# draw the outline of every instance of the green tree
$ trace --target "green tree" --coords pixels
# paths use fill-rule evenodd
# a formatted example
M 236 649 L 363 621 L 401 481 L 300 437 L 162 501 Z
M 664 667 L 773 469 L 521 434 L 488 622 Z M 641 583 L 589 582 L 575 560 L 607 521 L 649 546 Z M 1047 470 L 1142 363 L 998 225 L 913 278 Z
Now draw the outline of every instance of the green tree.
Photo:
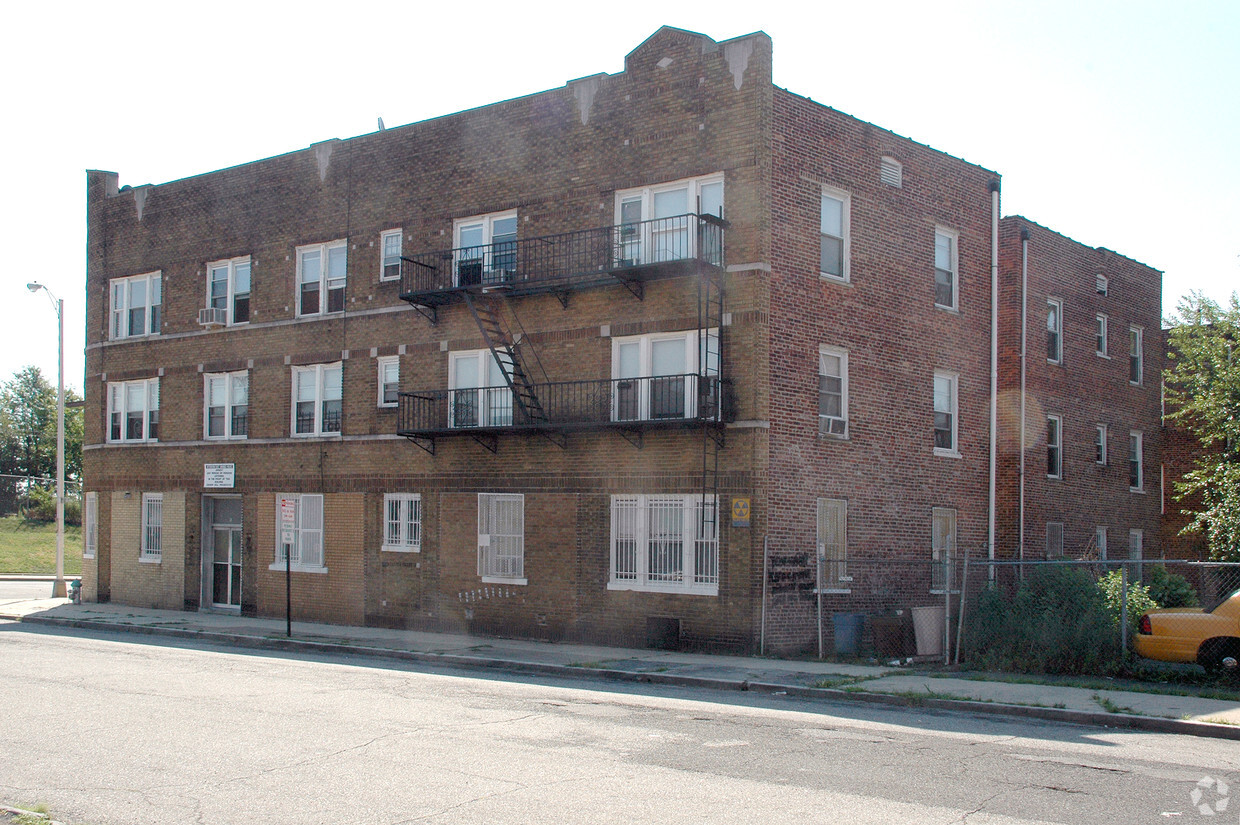
M 56 388 L 47 382 L 37 367 L 29 366 L 20 370 L 7 382 L 0 386 L 0 473 L 27 476 L 54 478 L 56 473 L 57 400 Z M 65 472 L 67 480 L 80 480 L 83 430 L 81 408 L 66 407 L 65 422 Z M 66 390 L 66 405 L 81 399 L 71 390 Z
M 1194 518 L 1185 530 L 1200 530 L 1206 534 L 1212 559 L 1240 562 L 1240 351 L 1240 298 L 1234 292 L 1228 304 L 1223 306 L 1196 292 L 1181 300 L 1170 334 L 1170 365 L 1165 375 L 1167 417 L 1196 438 L 1199 444 L 1189 472 L 1176 485 L 1177 499 L 1185 505 L 1185 512 Z

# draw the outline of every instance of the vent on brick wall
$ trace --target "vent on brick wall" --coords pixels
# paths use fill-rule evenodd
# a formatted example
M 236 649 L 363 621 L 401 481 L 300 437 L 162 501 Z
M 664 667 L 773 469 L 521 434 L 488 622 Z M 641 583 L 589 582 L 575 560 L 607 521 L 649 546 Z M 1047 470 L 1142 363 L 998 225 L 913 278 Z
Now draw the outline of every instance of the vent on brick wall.
M 200 309 L 198 319 L 199 324 L 207 327 L 218 326 L 224 326 L 227 322 L 227 310 L 223 308 L 208 307 Z
M 899 188 L 902 187 L 902 165 L 894 159 L 889 157 L 882 157 L 880 164 L 880 181 L 884 184 Z
M 1104 296 L 1108 295 L 1108 279 L 1103 274 L 1098 274 L 1096 277 L 1096 288 L 1097 294 Z

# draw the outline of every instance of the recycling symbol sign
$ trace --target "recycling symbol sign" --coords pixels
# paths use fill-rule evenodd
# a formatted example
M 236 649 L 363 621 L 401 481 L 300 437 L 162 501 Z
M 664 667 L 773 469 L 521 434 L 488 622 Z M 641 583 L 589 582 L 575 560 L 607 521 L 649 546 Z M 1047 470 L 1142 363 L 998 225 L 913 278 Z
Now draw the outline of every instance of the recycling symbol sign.
M 1229 800 L 1229 787 L 1223 780 L 1205 776 L 1197 782 L 1190 794 L 1190 800 L 1202 816 L 1213 816 L 1227 811 Z

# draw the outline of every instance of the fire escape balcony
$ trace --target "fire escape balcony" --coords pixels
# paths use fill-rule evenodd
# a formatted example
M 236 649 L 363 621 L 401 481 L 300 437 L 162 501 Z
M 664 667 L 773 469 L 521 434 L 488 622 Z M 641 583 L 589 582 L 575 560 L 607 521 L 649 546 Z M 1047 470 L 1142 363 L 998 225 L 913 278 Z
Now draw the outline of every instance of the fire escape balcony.
M 462 301 L 466 291 L 505 290 L 511 295 L 554 293 L 566 306 L 568 295 L 575 290 L 622 283 L 640 298 L 645 281 L 700 273 L 704 268 L 722 270 L 725 221 L 712 215 L 688 214 L 538 237 L 502 241 L 490 244 L 402 256 L 400 297 L 420 309 L 434 322 L 436 307 Z
M 549 431 L 559 433 L 582 430 L 617 429 L 639 433 L 648 429 L 680 427 L 721 427 L 731 419 L 728 382 L 716 376 L 681 374 L 663 376 L 559 382 L 532 385 L 547 418 L 534 419 L 517 400 L 509 386 L 400 392 L 397 434 L 412 438 L 432 438 L 436 436 L 490 434 L 517 431 Z

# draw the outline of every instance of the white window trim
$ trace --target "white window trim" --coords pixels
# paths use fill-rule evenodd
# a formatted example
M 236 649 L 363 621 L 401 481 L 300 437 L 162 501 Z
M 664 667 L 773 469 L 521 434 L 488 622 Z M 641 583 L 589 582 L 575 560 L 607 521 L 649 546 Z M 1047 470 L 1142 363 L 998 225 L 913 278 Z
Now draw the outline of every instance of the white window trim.
M 1136 437 L 1136 451 L 1137 475 L 1138 483 L 1135 487 L 1130 483 L 1129 488 L 1130 492 L 1145 493 L 1144 481 L 1143 433 L 1140 431 L 1130 431 L 1129 467 L 1130 479 L 1131 481 L 1132 443 L 1132 438 Z
M 478 530 L 477 534 L 478 560 L 478 576 L 483 583 L 519 585 L 528 585 L 528 580 L 525 575 L 524 556 L 524 494 L 504 493 L 478 493 Z M 521 574 L 516 576 L 503 576 L 485 572 L 486 562 L 485 557 L 492 544 L 491 539 L 494 533 L 486 534 L 482 533 L 484 508 L 489 509 L 494 502 L 505 501 L 520 502 L 521 534 L 519 538 Z
M 1048 353 L 1047 358 L 1047 362 L 1053 364 L 1062 365 L 1064 361 L 1064 329 L 1063 300 L 1058 298 L 1050 297 L 1047 300 L 1048 311 L 1050 307 L 1054 306 L 1056 310 L 1056 327 L 1055 331 L 1057 342 L 1057 353 L 1054 358 Z M 1049 326 L 1046 331 L 1050 332 Z
M 275 499 L 274 560 L 269 569 L 275 571 L 284 571 L 287 567 L 293 572 L 325 574 L 329 571 L 326 565 L 326 521 L 325 498 L 323 494 L 307 494 L 277 493 Z M 303 534 L 317 531 L 319 535 L 319 549 L 322 556 L 321 564 L 308 564 L 295 560 L 286 565 L 283 550 L 285 543 L 281 534 L 281 500 L 293 500 L 297 502 L 296 517 L 293 532 L 293 546 L 297 548 L 293 555 L 294 560 L 302 556 L 301 541 Z M 301 500 L 316 497 L 320 502 L 319 511 L 322 516 L 322 523 L 316 528 L 305 527 L 301 524 L 303 512 Z
M 148 273 L 109 280 L 109 294 L 110 308 L 108 329 L 110 340 L 122 340 L 132 338 L 147 337 L 160 334 L 162 327 L 162 270 Z M 135 334 L 130 327 L 131 294 L 132 284 L 143 281 L 146 286 L 146 298 L 144 304 L 144 330 Z M 157 306 L 161 308 L 159 322 L 154 318 L 152 309 Z M 123 288 L 123 295 L 118 307 L 117 294 L 118 286 Z M 152 299 L 155 291 L 159 291 L 160 299 L 156 304 Z M 124 331 L 118 330 L 118 316 L 122 323 Z
M 652 333 L 644 335 L 617 337 L 612 338 L 612 353 L 611 376 L 613 383 L 613 394 L 619 392 L 617 382 L 621 380 L 620 371 L 620 353 L 622 345 L 638 342 L 640 346 L 641 375 L 627 379 L 639 382 L 638 416 L 632 420 L 640 421 L 661 420 L 690 420 L 697 416 L 698 389 L 696 381 L 700 375 L 699 362 L 701 343 L 698 330 L 690 330 L 664 333 Z M 653 417 L 651 391 L 652 379 L 664 376 L 653 376 L 653 346 L 655 342 L 684 339 L 686 348 L 686 363 L 684 375 L 684 413 L 681 419 L 658 419 Z M 708 339 L 717 338 L 719 330 L 710 328 L 707 332 Z M 620 410 L 617 400 L 613 398 L 612 415 L 616 416 Z
M 1133 386 L 1142 386 L 1144 376 L 1143 327 L 1136 325 L 1130 325 L 1130 334 L 1129 338 L 1130 348 L 1129 359 L 1130 363 L 1129 368 L 1129 383 Z M 1133 381 L 1131 378 L 1131 362 L 1134 357 L 1136 358 L 1137 368 L 1137 380 Z M 1132 333 L 1136 332 L 1135 353 L 1133 349 Z
M 931 523 L 931 583 L 930 594 L 945 594 L 945 587 L 934 587 L 935 578 L 942 562 L 934 558 L 933 535 L 935 518 L 941 513 L 951 513 L 951 531 L 948 536 L 949 541 L 946 550 L 952 562 L 951 569 L 954 575 L 955 560 L 959 552 L 958 531 L 958 508 L 944 507 L 933 507 Z M 960 592 L 958 587 L 953 587 L 950 592 L 955 593 Z
M 1047 440 L 1048 458 L 1049 461 L 1049 452 L 1053 447 L 1056 451 L 1056 466 L 1057 472 L 1051 473 L 1048 466 L 1047 479 L 1062 480 L 1063 476 L 1063 463 L 1064 459 L 1063 450 L 1064 439 L 1063 428 L 1063 419 L 1061 415 L 1055 414 L 1047 414 L 1047 422 L 1055 421 L 1056 443 L 1052 445 L 1049 439 L 1049 431 Z
M 821 199 L 828 197 L 841 201 L 842 247 L 841 275 L 835 275 L 819 270 L 820 277 L 834 282 L 850 283 L 851 273 L 850 261 L 851 255 L 851 194 L 844 190 L 824 185 L 821 189 L 819 218 L 820 222 L 819 238 L 820 244 L 823 233 L 821 227 Z M 821 252 L 820 254 L 820 268 L 821 266 Z
M 1128 560 L 1135 563 L 1135 577 L 1139 581 L 1142 577 L 1142 562 L 1144 559 L 1144 530 L 1132 527 L 1129 532 Z M 1134 576 L 1130 576 L 1131 581 Z
M 338 248 L 345 248 L 345 275 L 343 288 L 345 292 L 344 300 L 347 301 L 348 255 L 347 239 L 339 239 L 333 241 L 296 247 L 295 251 L 296 269 L 294 283 L 294 304 L 297 318 L 315 318 L 324 316 L 341 314 L 344 310 L 328 311 L 329 299 L 329 251 Z M 319 300 L 319 311 L 302 313 L 302 272 L 303 254 L 314 251 L 320 251 Z
M 650 220 L 654 194 L 689 187 L 688 208 L 689 213 L 696 213 L 702 188 L 707 185 L 724 183 L 724 172 L 719 172 L 693 178 L 685 178 L 642 187 L 638 187 L 616 191 L 614 198 L 614 215 L 617 226 L 621 223 L 621 205 L 623 201 L 641 196 L 643 220 Z
M 952 277 L 952 304 L 940 304 L 936 295 L 934 295 L 934 304 L 936 308 L 952 311 L 959 311 L 960 292 L 959 259 L 959 231 L 942 226 L 935 226 L 935 234 L 934 255 L 937 256 L 937 244 L 939 235 L 949 238 L 951 242 L 951 268 L 950 273 Z M 938 269 L 936 256 L 932 260 L 936 273 Z M 932 289 L 937 287 L 936 279 L 932 284 Z
M 833 417 L 819 414 L 819 425 L 818 432 L 820 436 L 841 440 L 848 440 L 850 436 L 849 395 L 848 351 L 841 348 L 822 345 L 819 349 L 819 377 L 823 377 L 823 355 L 837 356 L 840 360 L 841 398 L 841 418 L 844 428 L 844 433 L 831 433 L 828 426 L 825 430 L 823 425 L 833 420 Z M 819 408 L 821 408 L 821 389 L 819 394 Z
M 379 274 L 378 281 L 383 282 L 399 281 L 401 277 L 400 273 L 403 268 L 403 263 L 400 258 L 403 254 L 403 229 L 398 228 L 381 231 L 379 239 Z M 388 264 L 386 255 L 387 241 L 390 237 L 394 237 L 398 240 L 397 249 L 397 274 L 389 277 L 386 273 Z
M 384 495 L 381 525 L 383 540 L 381 550 L 391 552 L 419 553 L 421 549 L 422 533 L 422 511 L 420 494 L 412 493 L 389 493 Z M 401 510 L 397 528 L 399 535 L 395 544 L 389 542 L 389 507 L 394 503 L 399 504 Z M 410 531 L 409 510 L 414 510 L 413 527 Z
M 1096 344 L 1096 354 L 1100 357 L 1110 359 L 1109 352 L 1109 319 L 1107 315 L 1103 313 L 1097 313 L 1096 318 L 1100 328 L 1102 345 L 1099 349 Z
M 83 558 L 96 558 L 98 541 L 98 494 L 94 490 L 84 493 L 83 500 Z
M 942 370 L 935 370 L 934 375 L 935 382 L 942 377 L 951 381 L 951 408 L 950 412 L 952 419 L 952 448 L 933 447 L 933 453 L 937 456 L 957 458 L 961 457 L 959 437 L 959 374 L 955 372 Z M 941 411 L 934 408 L 934 390 L 932 382 L 932 413 Z M 932 414 L 932 439 L 934 431 Z
M 686 230 L 686 245 L 683 250 L 684 255 L 673 258 L 661 258 L 659 254 L 660 244 L 656 242 L 655 235 L 659 234 L 655 226 L 645 222 L 653 220 L 653 207 L 655 195 L 683 188 L 687 190 L 686 214 L 698 214 L 702 188 L 716 184 L 720 186 L 720 211 L 724 209 L 726 191 L 723 172 L 719 172 L 699 177 L 682 179 L 616 191 L 614 195 L 614 223 L 617 228 L 623 226 L 622 207 L 625 201 L 640 201 L 640 208 L 642 227 L 641 232 L 632 238 L 640 250 L 640 259 L 643 264 L 658 263 L 663 260 L 677 260 L 696 257 L 700 251 L 697 246 L 699 233 Z
M 211 289 L 213 271 L 219 269 L 227 269 L 227 284 L 225 309 L 227 319 L 226 326 L 244 325 L 249 323 L 249 311 L 245 321 L 236 321 L 237 277 L 237 267 L 242 264 L 250 265 L 250 291 L 241 294 L 252 298 L 253 282 L 253 269 L 249 255 L 206 263 L 206 300 L 205 307 L 209 308 L 213 307 Z
M 1098 554 L 1098 558 L 1101 562 L 1107 560 L 1108 528 L 1100 525 L 1095 528 L 1095 548 Z
M 162 534 L 163 520 L 162 516 L 163 502 L 163 493 L 143 493 L 141 497 L 141 540 L 139 562 L 157 564 L 162 563 Z M 158 502 L 159 508 L 159 524 L 155 526 L 150 519 L 150 504 Z M 159 546 L 153 546 L 150 542 L 150 533 L 153 528 L 159 531 Z
M 248 371 L 242 370 L 228 373 L 204 373 L 203 380 L 203 439 L 212 441 L 243 440 L 248 439 L 248 398 L 249 394 L 248 379 Z M 226 390 L 226 401 L 224 405 L 224 435 L 210 435 L 209 423 L 209 417 L 211 402 L 210 386 L 211 380 L 220 378 L 224 379 Z M 231 434 L 234 411 L 238 405 L 233 397 L 234 387 L 234 379 L 240 376 L 246 379 L 247 434 L 235 435 Z
M 461 264 L 477 262 L 480 267 L 479 278 L 501 270 L 495 266 L 494 253 L 494 226 L 499 221 L 513 218 L 518 234 L 520 224 L 518 210 L 506 210 L 506 211 L 483 214 L 454 219 L 453 224 L 453 248 L 458 250 L 452 269 L 453 283 L 461 286 Z M 462 230 L 481 225 L 482 231 L 482 239 L 480 243 L 467 246 L 462 239 Z M 465 254 L 464 249 L 479 250 L 476 256 Z
M 515 410 L 511 389 L 506 383 L 491 385 L 489 376 L 493 364 L 499 365 L 490 349 L 450 351 L 448 362 L 449 414 L 449 428 L 470 429 L 511 426 L 514 420 Z M 456 386 L 457 374 L 456 364 L 464 360 L 477 360 L 479 387 L 460 387 Z M 472 391 L 475 395 L 475 423 L 460 423 L 456 420 L 458 391 L 463 396 Z M 506 414 L 498 413 L 506 398 Z
M 1101 436 L 1100 442 L 1101 448 L 1101 461 L 1098 457 L 1097 450 L 1095 450 L 1095 463 L 1101 466 L 1106 466 L 1109 460 L 1108 425 L 1104 424 L 1096 424 L 1096 434 Z M 1100 444 L 1097 439 L 1095 445 Z
M 700 522 L 701 495 L 667 494 L 611 495 L 609 515 L 610 527 L 610 556 L 608 589 L 693 595 L 717 596 L 720 553 L 717 517 L 715 523 L 715 537 L 703 541 L 713 545 L 714 571 L 701 576 L 696 568 L 697 558 L 697 526 Z M 681 535 L 681 567 L 679 580 L 672 581 L 651 580 L 649 567 L 650 515 L 652 502 L 674 502 L 679 502 L 682 514 Z M 634 520 L 635 566 L 630 578 L 619 578 L 618 545 L 620 526 L 617 514 L 622 504 L 632 507 Z
M 396 369 L 396 389 L 399 394 L 399 384 L 400 356 L 385 356 L 376 358 L 377 370 L 377 406 L 383 408 L 396 408 L 399 404 L 399 399 L 389 402 L 385 400 L 385 372 L 387 367 L 395 365 Z
M 854 578 L 848 574 L 847 525 L 847 499 L 818 498 L 816 502 L 816 556 L 820 567 L 815 593 L 832 594 L 846 594 L 851 592 L 850 585 Z M 839 558 L 831 558 L 826 551 L 827 540 L 822 531 L 822 510 L 831 507 L 837 507 L 840 511 L 840 520 L 841 544 Z M 828 583 L 824 578 L 830 579 L 829 572 L 832 564 L 838 564 L 838 573 L 833 582 Z
M 290 437 L 298 438 L 329 437 L 338 439 L 343 433 L 343 371 L 342 362 L 338 361 L 333 363 L 298 366 L 291 367 Z M 301 433 L 297 432 L 297 377 L 301 372 L 315 372 L 314 425 L 313 431 Z M 341 430 L 324 431 L 323 411 L 325 382 L 325 373 L 336 368 L 341 371 Z
M 158 413 L 160 397 L 159 383 L 160 379 L 156 377 L 134 381 L 118 382 L 107 382 L 108 401 L 106 427 L 107 443 L 128 443 L 133 444 L 158 442 L 158 437 L 150 437 L 152 413 Z M 128 398 L 128 388 L 139 384 L 143 385 L 143 406 L 141 410 L 143 418 L 143 438 L 127 438 L 127 418 L 130 411 L 126 405 Z M 118 412 L 121 416 L 119 437 L 113 437 L 112 416 Z M 114 403 L 118 394 L 121 402 L 119 411 Z

